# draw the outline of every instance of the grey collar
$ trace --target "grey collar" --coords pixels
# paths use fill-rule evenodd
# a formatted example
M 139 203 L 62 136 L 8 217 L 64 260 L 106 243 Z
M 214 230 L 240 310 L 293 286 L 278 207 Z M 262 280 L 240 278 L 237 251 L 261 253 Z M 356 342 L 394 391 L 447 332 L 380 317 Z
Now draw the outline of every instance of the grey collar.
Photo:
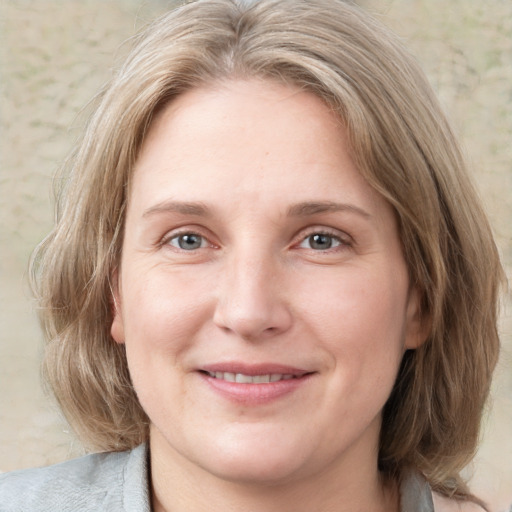
M 407 471 L 403 476 L 400 487 L 400 495 L 401 503 L 400 512 L 434 512 L 434 506 L 431 488 L 421 474 L 415 471 Z

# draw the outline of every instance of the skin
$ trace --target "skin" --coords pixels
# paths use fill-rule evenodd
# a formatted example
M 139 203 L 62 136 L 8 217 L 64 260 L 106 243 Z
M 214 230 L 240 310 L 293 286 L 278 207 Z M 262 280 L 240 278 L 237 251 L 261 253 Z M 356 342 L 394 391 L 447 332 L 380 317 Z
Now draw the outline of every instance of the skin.
M 410 286 L 393 209 L 358 173 L 351 158 L 345 131 L 335 114 L 316 96 L 288 86 L 260 80 L 219 82 L 187 92 L 168 105 L 154 121 L 137 162 L 130 193 L 120 269 L 116 275 L 115 298 L 116 311 L 111 332 L 116 342 L 125 344 L 129 367 L 140 402 L 151 420 L 150 449 L 154 509 L 178 511 L 229 510 L 265 511 L 398 510 L 398 495 L 393 485 L 383 481 L 376 466 L 382 409 L 390 393 L 405 349 L 414 349 L 425 339 L 419 319 L 417 292 Z M 271 393 L 259 400 L 250 393 L 240 399 L 219 391 L 201 370 L 210 364 L 281 364 L 308 372 L 292 390 L 276 397 Z

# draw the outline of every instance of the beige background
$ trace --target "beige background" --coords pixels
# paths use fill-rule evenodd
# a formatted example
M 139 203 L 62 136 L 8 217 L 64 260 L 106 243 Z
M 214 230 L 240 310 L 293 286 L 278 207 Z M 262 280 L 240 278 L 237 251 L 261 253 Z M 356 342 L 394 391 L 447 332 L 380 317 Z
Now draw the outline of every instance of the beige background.
M 122 0 L 0 0 L 0 85 L 1 89 L 0 160 L 0 471 L 56 462 L 82 452 L 52 403 L 41 390 L 39 368 L 42 341 L 26 280 L 27 261 L 32 248 L 49 230 L 52 222 L 51 177 L 69 150 L 85 119 L 80 110 L 110 75 L 126 48 L 122 43 L 155 15 L 165 10 L 170 2 Z M 509 278 L 512 271 L 512 0 L 365 0 L 365 4 L 403 37 L 423 64 L 464 142 L 474 171 L 474 176 L 490 215 Z M 509 294 L 505 299 L 501 325 L 504 346 L 493 390 L 493 399 L 485 420 L 482 445 L 473 465 L 467 471 L 475 490 L 492 504 L 493 510 L 503 510 L 512 500 L 512 318 Z

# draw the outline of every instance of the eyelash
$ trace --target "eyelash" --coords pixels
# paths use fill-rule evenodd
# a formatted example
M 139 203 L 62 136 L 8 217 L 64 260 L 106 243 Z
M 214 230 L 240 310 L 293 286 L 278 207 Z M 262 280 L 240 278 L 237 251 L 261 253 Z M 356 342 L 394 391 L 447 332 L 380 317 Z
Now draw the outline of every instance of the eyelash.
M 298 243 L 295 244 L 291 247 L 299 247 L 312 252 L 324 254 L 346 250 L 353 246 L 352 238 L 344 232 L 344 236 L 340 236 L 340 232 L 336 232 L 323 228 L 310 228 L 310 230 L 303 235 Z M 216 246 L 210 242 L 207 237 L 194 230 L 182 230 L 184 231 L 168 233 L 161 241 L 159 246 L 169 246 L 178 251 L 185 253 L 193 253 L 197 250 Z M 303 247 L 302 245 L 316 236 L 329 237 L 331 245 L 324 249 L 315 249 L 311 247 Z M 201 238 L 201 246 L 187 249 L 179 246 L 179 238 L 187 236 Z M 176 239 L 178 245 L 173 245 L 171 242 Z
M 331 231 L 326 229 L 312 228 L 306 235 L 302 237 L 298 245 L 300 247 L 314 236 L 321 236 L 330 238 L 332 242 L 337 244 L 324 249 L 315 249 L 311 247 L 303 247 L 304 249 L 319 253 L 328 253 L 340 251 L 353 247 L 352 238 L 347 234 L 343 232 L 343 236 L 338 232 Z
M 184 252 L 193 252 L 197 249 L 201 249 L 209 246 L 211 247 L 215 245 L 208 241 L 207 237 L 195 231 L 191 230 L 183 230 L 185 231 L 171 233 L 165 236 L 160 243 L 161 246 L 170 246 L 179 251 Z M 185 249 L 181 247 L 172 245 L 172 240 L 179 240 L 180 237 L 186 237 L 184 236 L 197 237 L 203 241 L 200 247 L 192 249 Z

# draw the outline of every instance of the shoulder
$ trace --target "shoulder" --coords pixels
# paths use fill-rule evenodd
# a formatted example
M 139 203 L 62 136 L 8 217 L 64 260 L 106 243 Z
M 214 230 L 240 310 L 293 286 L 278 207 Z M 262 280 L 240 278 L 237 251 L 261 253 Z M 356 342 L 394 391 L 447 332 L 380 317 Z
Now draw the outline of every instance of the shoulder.
M 28 511 L 32 512 L 61 511 L 86 512 L 96 510 L 124 510 L 123 503 L 125 497 L 124 484 L 126 480 L 139 481 L 139 487 L 144 484 L 145 450 L 142 446 L 131 451 L 115 453 L 105 453 L 89 455 L 52 466 L 40 468 L 17 471 L 0 475 L 0 507 L 3 512 L 17 512 Z
M 486 512 L 482 507 L 475 503 L 467 501 L 460 501 L 447 498 L 433 492 L 432 494 L 435 512 Z

